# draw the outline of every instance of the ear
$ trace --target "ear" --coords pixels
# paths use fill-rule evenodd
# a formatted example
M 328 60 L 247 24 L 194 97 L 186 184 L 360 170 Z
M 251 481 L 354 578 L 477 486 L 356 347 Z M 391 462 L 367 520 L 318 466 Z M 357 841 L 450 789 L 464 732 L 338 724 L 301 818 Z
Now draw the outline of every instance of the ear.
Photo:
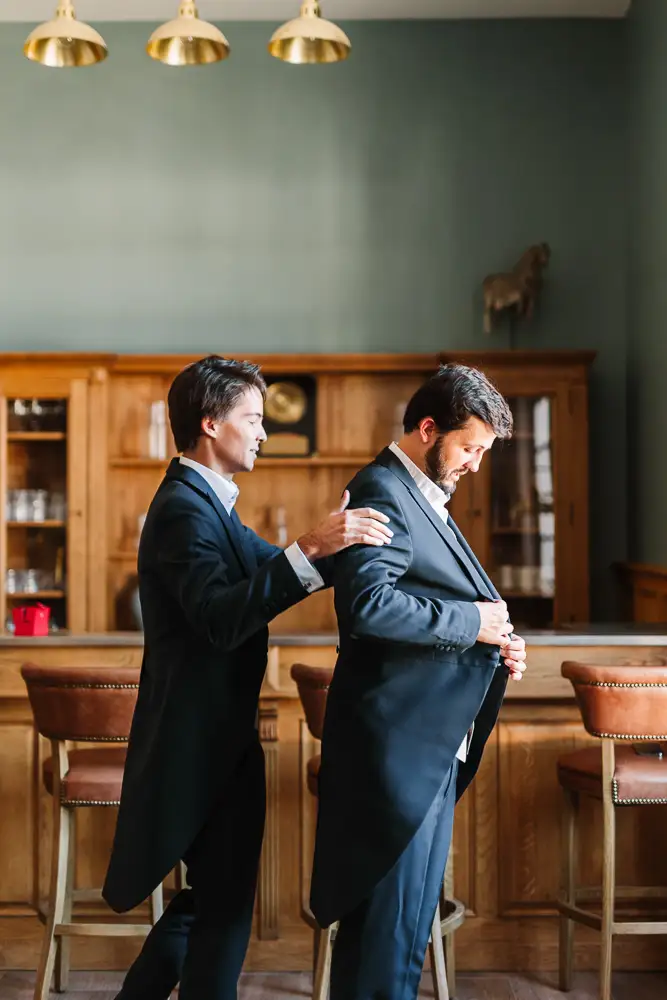
M 425 417 L 420 422 L 418 428 L 421 441 L 425 444 L 429 442 L 436 431 L 436 427 L 434 419 L 431 417 Z
M 217 422 L 211 417 L 204 417 L 201 422 L 201 434 L 208 437 L 213 438 L 217 438 Z

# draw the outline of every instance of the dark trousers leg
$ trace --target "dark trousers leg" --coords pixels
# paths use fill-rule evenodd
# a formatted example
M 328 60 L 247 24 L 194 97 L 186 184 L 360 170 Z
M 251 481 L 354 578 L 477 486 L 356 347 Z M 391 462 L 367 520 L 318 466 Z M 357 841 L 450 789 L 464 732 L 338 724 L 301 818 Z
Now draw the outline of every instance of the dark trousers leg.
M 236 1000 L 238 982 L 251 932 L 257 876 L 265 818 L 265 776 L 263 751 L 258 740 L 248 751 L 194 842 L 185 854 L 190 888 L 181 891 L 172 899 L 161 918 L 149 934 L 137 959 L 129 971 L 117 1000 L 166 1000 L 180 981 L 180 1000 Z
M 427 944 L 442 884 L 451 839 L 455 800 L 457 760 L 455 760 L 422 825 L 394 867 L 375 888 L 369 897 L 340 921 L 333 952 L 331 978 L 331 1000 L 413 1000 L 417 996 Z

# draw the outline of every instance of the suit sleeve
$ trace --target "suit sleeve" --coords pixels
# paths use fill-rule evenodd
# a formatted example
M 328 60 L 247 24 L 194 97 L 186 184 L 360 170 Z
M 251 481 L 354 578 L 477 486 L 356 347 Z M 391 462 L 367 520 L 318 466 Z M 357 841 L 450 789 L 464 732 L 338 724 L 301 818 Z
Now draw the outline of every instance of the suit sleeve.
M 336 609 L 342 632 L 347 630 L 352 636 L 428 646 L 444 644 L 451 645 L 461 652 L 474 644 L 480 629 L 480 614 L 474 603 L 415 596 L 400 590 L 400 580 L 409 567 L 412 559 L 412 545 L 406 519 L 400 501 L 393 491 L 384 484 L 376 470 L 374 477 L 351 483 L 351 507 L 356 508 L 369 506 L 387 515 L 393 536 L 390 544 L 379 547 L 358 545 L 342 551 L 335 558 L 334 584 Z
M 245 539 L 252 545 L 255 556 L 259 565 L 283 551 L 280 547 L 266 541 L 245 525 Z M 325 588 L 330 587 L 333 581 L 333 557 L 329 556 L 313 561 L 311 564 L 301 552 L 301 556 L 321 577 Z M 311 592 L 318 587 L 305 588 Z
M 192 628 L 223 651 L 233 651 L 254 633 L 265 626 L 276 616 L 305 597 L 306 593 L 283 551 L 278 549 L 266 558 L 253 576 L 238 583 L 230 583 L 222 549 L 207 513 L 198 507 L 181 505 L 176 509 L 166 512 L 155 525 L 157 549 L 157 568 L 161 581 L 183 610 Z

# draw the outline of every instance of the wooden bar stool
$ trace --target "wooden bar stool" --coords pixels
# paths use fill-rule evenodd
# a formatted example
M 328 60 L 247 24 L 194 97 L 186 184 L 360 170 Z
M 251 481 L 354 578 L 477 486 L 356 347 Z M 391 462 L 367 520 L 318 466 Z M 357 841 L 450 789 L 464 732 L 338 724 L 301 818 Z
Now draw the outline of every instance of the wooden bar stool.
M 299 762 L 300 772 L 300 823 L 301 845 L 300 858 L 301 916 L 314 932 L 313 1000 L 326 1000 L 328 995 L 332 953 L 337 925 L 320 928 L 310 908 L 306 891 L 309 861 L 306 846 L 308 808 L 306 797 L 308 793 L 317 798 L 321 755 L 309 756 L 312 739 L 320 741 L 322 737 L 327 695 L 334 669 L 295 664 L 291 667 L 291 675 L 297 686 L 306 719 L 301 721 Z M 448 1000 L 455 990 L 455 962 L 453 933 L 465 920 L 464 904 L 452 897 L 453 883 L 453 852 L 450 850 L 441 897 L 434 919 L 429 945 L 433 983 L 436 1000 Z
M 601 931 L 600 1000 L 611 1000 L 612 942 L 614 934 L 667 934 L 667 921 L 647 920 L 618 921 L 615 917 L 615 901 L 661 899 L 667 903 L 667 887 L 616 887 L 616 807 L 667 804 L 667 743 L 657 745 L 654 752 L 647 742 L 667 740 L 667 666 L 666 662 L 607 665 L 596 665 L 569 661 L 562 664 L 561 674 L 571 681 L 587 732 L 601 740 L 601 747 L 583 749 L 561 756 L 558 761 L 558 777 L 565 795 L 562 866 L 562 895 L 557 907 L 560 913 L 559 970 L 561 991 L 571 989 L 574 920 Z M 603 861 L 601 889 L 576 886 L 578 803 L 582 794 L 601 800 L 603 813 Z M 591 912 L 577 904 L 601 899 L 601 915 Z
M 34 995 L 35 1000 L 47 1000 L 54 966 L 57 992 L 66 991 L 69 971 L 71 938 L 97 936 L 146 936 L 152 924 L 131 924 L 119 921 L 100 923 L 75 923 L 72 919 L 73 902 L 101 900 L 101 890 L 74 890 L 75 841 L 74 832 L 75 813 L 78 808 L 118 806 L 126 752 L 122 746 L 106 746 L 101 749 L 67 749 L 68 741 L 114 744 L 127 742 L 139 684 L 139 670 L 127 668 L 64 667 L 46 667 L 24 664 L 21 672 L 27 687 L 36 728 L 41 735 L 51 741 L 52 757 L 44 762 L 43 779 L 53 804 L 52 858 L 48 906 L 43 916 L 46 924 Z M 151 918 L 153 925 L 162 914 L 163 898 L 161 885 L 151 896 Z

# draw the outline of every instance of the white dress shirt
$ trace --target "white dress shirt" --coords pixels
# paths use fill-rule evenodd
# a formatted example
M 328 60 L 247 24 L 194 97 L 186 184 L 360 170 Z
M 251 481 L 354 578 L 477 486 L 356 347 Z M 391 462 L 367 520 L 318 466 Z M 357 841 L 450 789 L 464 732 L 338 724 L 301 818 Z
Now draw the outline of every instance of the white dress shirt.
M 208 483 L 230 516 L 239 494 L 239 488 L 232 478 L 221 475 L 210 468 L 182 455 L 179 462 L 193 469 Z M 319 573 L 303 553 L 296 541 L 284 550 L 285 554 L 300 582 L 307 592 L 311 593 L 323 587 L 324 581 Z
M 448 500 L 444 493 L 402 450 L 396 442 L 392 442 L 388 447 L 405 467 L 415 482 L 419 490 L 434 510 L 447 526 L 451 533 L 451 528 L 448 524 L 448 513 L 446 505 Z M 466 760 L 473 729 L 472 726 L 455 755 L 461 762 Z

